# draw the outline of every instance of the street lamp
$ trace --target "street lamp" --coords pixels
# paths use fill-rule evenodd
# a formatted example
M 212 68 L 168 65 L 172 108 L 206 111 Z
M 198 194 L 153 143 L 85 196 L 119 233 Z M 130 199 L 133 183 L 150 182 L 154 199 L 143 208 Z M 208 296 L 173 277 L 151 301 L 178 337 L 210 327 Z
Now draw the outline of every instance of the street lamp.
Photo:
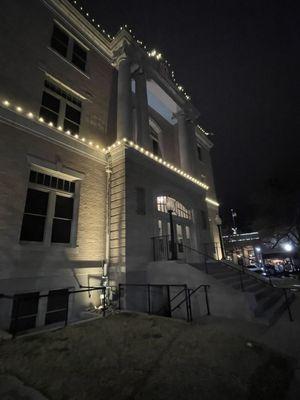
M 221 250 L 222 259 L 225 259 L 225 252 L 223 240 L 222 234 L 222 230 L 221 228 L 222 224 L 222 220 L 218 214 L 216 214 L 215 220 L 218 230 L 220 244 Z
M 285 243 L 283 246 L 284 250 L 288 252 L 291 252 L 293 250 L 293 246 L 289 243 Z
M 174 227 L 173 220 L 173 213 L 175 209 L 175 200 L 169 197 L 167 197 L 166 201 L 166 205 L 167 211 L 169 215 L 170 221 L 170 225 L 171 245 L 171 260 L 176 260 L 177 258 L 177 249 L 175 241 Z

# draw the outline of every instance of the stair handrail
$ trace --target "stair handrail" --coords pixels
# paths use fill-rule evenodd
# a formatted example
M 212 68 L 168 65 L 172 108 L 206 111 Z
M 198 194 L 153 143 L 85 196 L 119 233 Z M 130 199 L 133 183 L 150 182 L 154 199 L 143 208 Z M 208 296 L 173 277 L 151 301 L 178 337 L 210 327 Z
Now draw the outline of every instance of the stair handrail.
M 225 260 L 217 260 L 212 256 L 186 245 L 181 242 L 181 246 L 197 253 L 204 257 L 205 266 L 205 270 L 208 275 L 206 259 L 210 259 L 216 262 L 224 265 L 240 273 L 240 278 L 241 290 L 244 291 L 243 283 L 242 278 L 242 274 L 248 275 L 250 277 L 254 279 L 267 286 L 270 286 L 274 288 L 283 289 L 293 290 L 297 291 L 300 290 L 300 284 L 277 284 L 280 282 L 275 282 L 270 279 L 266 280 L 262 278 L 254 272 L 248 270 L 243 266 L 236 264 L 231 263 Z
M 193 289 L 187 288 L 183 290 L 186 290 L 186 295 L 185 299 L 179 302 L 175 307 L 171 308 L 171 313 L 181 306 L 188 299 L 187 307 L 188 311 L 188 320 L 192 322 L 192 315 L 191 300 L 191 296 L 195 294 L 196 292 L 202 288 L 204 288 L 205 296 L 207 311 L 207 315 L 210 315 L 210 310 L 208 297 L 208 293 L 207 291 L 210 286 L 211 285 L 206 284 L 202 284 L 197 287 Z M 172 299 L 174 300 L 176 296 Z M 171 300 L 170 303 L 171 305 Z

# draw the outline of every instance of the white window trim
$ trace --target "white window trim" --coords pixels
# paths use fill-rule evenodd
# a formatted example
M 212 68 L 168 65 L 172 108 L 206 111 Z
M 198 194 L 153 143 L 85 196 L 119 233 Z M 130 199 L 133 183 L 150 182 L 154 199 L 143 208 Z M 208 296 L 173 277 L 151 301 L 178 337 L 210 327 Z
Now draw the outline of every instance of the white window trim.
M 73 108 L 80 112 L 81 116 L 81 120 L 82 120 L 82 107 L 80 107 L 67 99 L 61 96 L 55 92 L 45 86 L 44 86 L 42 94 L 45 92 L 56 98 L 60 101 L 57 126 L 61 126 L 64 130 L 64 121 L 66 118 L 66 105 L 68 105 Z M 42 105 L 42 98 L 40 107 L 44 107 L 53 113 L 55 112 Z M 79 134 L 80 133 L 81 121 L 78 126 L 78 132 Z M 78 125 L 75 122 L 71 121 L 74 125 Z M 71 132 L 73 133 L 77 133 L 77 132 Z
M 58 21 L 55 18 L 53 21 L 53 26 L 56 25 L 67 34 L 69 38 L 68 42 L 67 53 L 65 57 L 60 54 L 54 49 L 51 47 L 51 43 L 48 47 L 48 49 L 53 50 L 55 54 L 59 55 L 62 59 L 66 61 L 71 65 L 77 70 L 87 77 L 89 78 L 89 76 L 85 74 L 88 73 L 88 61 L 86 60 L 85 66 L 85 70 L 83 71 L 72 62 L 74 43 L 75 41 L 80 46 L 87 52 L 87 57 L 90 50 L 85 44 L 67 29 Z
M 27 181 L 28 182 L 27 189 L 32 188 L 49 193 L 48 205 L 45 225 L 43 242 L 27 241 L 20 241 L 19 244 L 30 244 L 35 246 L 56 247 L 66 247 L 73 248 L 78 247 L 77 242 L 77 234 L 79 210 L 80 198 L 80 192 L 81 182 L 84 178 L 85 174 L 67 167 L 63 166 L 61 162 L 54 163 L 31 155 L 27 155 L 27 158 L 29 166 Z M 71 227 L 70 239 L 69 243 L 51 243 L 52 227 L 55 209 L 55 202 L 56 194 L 67 197 L 71 197 L 74 199 L 73 206 L 73 211 Z M 75 182 L 75 192 L 73 193 L 66 192 L 61 190 L 33 183 L 29 181 L 30 171 L 32 170 L 47 174 L 59 178 Z

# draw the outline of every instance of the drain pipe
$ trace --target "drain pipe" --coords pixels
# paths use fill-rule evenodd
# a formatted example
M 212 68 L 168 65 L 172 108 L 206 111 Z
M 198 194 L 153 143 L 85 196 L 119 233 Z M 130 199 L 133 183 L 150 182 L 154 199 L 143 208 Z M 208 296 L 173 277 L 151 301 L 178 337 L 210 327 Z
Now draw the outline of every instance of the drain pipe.
M 103 282 L 104 286 L 108 286 L 108 269 L 110 261 L 110 238 L 111 234 L 110 230 L 111 210 L 111 176 L 112 172 L 111 161 L 111 156 L 108 152 L 106 155 L 106 168 L 105 170 L 107 175 L 106 184 L 106 241 L 105 256 L 105 260 L 103 270 Z

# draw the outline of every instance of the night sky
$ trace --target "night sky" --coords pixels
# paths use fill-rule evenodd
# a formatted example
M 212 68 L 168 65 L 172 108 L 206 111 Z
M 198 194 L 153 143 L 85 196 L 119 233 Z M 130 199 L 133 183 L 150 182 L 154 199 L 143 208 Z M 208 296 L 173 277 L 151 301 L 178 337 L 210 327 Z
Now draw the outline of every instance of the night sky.
M 108 1 L 82 0 L 81 4 L 103 28 L 112 34 L 116 33 L 120 25 L 128 24 L 138 38 L 152 48 L 160 50 L 174 68 L 177 80 L 192 97 L 192 101 L 201 112 L 200 123 L 207 131 L 214 133 L 213 161 L 218 199 L 221 204 L 221 215 L 225 223 L 230 223 L 230 209 L 234 208 L 238 215 L 238 224 L 242 231 L 250 228 L 253 215 L 249 207 L 251 195 L 262 188 L 266 179 L 273 174 L 275 169 L 284 168 L 289 175 L 298 174 L 300 145 L 299 100 L 298 96 L 300 67 L 299 58 L 299 2 L 285 0 L 193 1 Z

